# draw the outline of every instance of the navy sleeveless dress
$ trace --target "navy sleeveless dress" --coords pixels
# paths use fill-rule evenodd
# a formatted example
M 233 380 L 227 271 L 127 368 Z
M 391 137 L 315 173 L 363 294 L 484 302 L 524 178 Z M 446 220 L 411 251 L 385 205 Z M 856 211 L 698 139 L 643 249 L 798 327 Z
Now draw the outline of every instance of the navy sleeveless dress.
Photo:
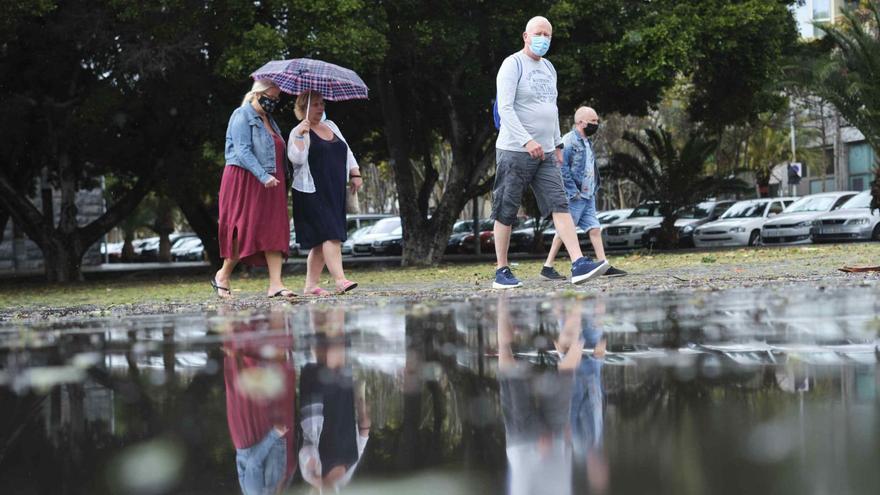
M 308 157 L 310 171 L 314 181 L 316 192 L 307 194 L 293 189 L 293 215 L 296 238 L 302 249 L 310 249 L 329 240 L 336 240 L 343 242 L 347 239 L 345 210 L 347 179 L 347 144 L 334 135 L 331 141 L 321 139 L 314 131 L 310 131 L 310 145 Z

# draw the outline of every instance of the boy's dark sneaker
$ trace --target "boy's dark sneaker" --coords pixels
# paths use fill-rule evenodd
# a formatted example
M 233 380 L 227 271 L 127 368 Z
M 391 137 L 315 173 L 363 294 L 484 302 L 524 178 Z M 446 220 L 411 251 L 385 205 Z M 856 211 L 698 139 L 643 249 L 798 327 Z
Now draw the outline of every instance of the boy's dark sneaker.
M 522 283 L 513 274 L 508 266 L 505 266 L 496 270 L 496 277 L 492 287 L 495 289 L 507 289 L 521 287 Z
M 562 275 L 552 267 L 547 266 L 543 266 L 541 270 L 540 275 L 544 278 L 550 280 L 564 280 L 566 277 Z
M 607 271 L 610 266 L 610 264 L 605 260 L 601 262 L 595 262 L 586 257 L 581 257 L 572 264 L 572 275 L 571 282 L 574 284 L 579 284 L 596 277 L 600 276 Z
M 616 268 L 612 266 L 610 266 L 607 270 L 603 275 L 603 276 L 610 277 L 619 277 L 626 276 L 628 273 L 625 271 Z

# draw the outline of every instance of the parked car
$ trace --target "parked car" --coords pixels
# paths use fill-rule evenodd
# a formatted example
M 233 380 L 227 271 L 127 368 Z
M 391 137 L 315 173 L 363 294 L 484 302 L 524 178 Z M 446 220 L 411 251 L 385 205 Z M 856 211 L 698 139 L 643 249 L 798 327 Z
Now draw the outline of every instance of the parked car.
M 822 193 L 806 196 L 793 203 L 778 217 L 768 220 L 762 228 L 761 239 L 763 244 L 803 244 L 812 242 L 810 238 L 810 231 L 813 220 L 826 212 L 837 210 L 858 192 L 852 191 Z
M 534 246 L 535 230 L 535 218 L 529 218 L 527 219 L 519 219 L 512 229 L 508 252 L 530 252 Z M 548 225 L 547 221 L 542 221 L 543 225 Z M 543 243 L 543 230 L 541 233 Z M 552 222 L 548 223 L 552 225 Z
M 353 250 L 354 244 L 371 230 L 372 225 L 367 225 L 357 229 L 349 235 L 346 241 L 342 243 L 341 250 L 342 255 L 348 255 L 352 254 Z
M 380 219 L 372 226 L 371 230 L 354 243 L 352 250 L 352 254 L 356 256 L 365 256 L 373 254 L 373 241 L 378 239 L 383 238 L 401 226 L 401 221 L 400 217 L 389 217 Z
M 678 246 L 683 247 L 694 247 L 693 232 L 700 225 L 716 220 L 732 206 L 736 202 L 731 200 L 719 201 L 709 200 L 685 208 L 679 212 L 678 217 L 675 222 L 675 226 L 678 236 Z M 647 227 L 645 232 L 643 241 L 644 245 L 652 246 L 655 245 L 659 236 L 661 226 L 659 222 L 656 226 Z
M 117 242 L 113 243 L 101 243 L 101 250 L 102 260 L 105 255 L 110 262 L 117 262 L 121 261 L 121 255 L 124 242 Z
M 486 253 L 494 252 L 494 220 L 490 219 L 484 219 L 480 221 L 480 231 L 479 236 L 480 240 L 481 252 Z M 472 231 L 461 238 L 458 248 L 458 253 L 475 253 L 475 237 Z
M 171 256 L 174 261 L 200 261 L 205 259 L 205 253 L 202 241 L 199 237 L 191 236 L 187 236 L 174 243 L 174 245 L 171 250 Z
M 618 223 L 629 217 L 633 210 L 634 209 L 623 209 L 609 210 L 597 213 L 597 219 L 600 224 L 600 229 L 604 229 L 606 226 Z
M 606 249 L 632 249 L 642 247 L 644 243 L 644 234 L 648 227 L 659 225 L 663 218 L 659 212 L 659 202 L 651 201 L 642 204 L 635 208 L 627 218 L 613 225 L 606 227 L 603 231 L 603 242 Z
M 847 240 L 871 240 L 880 241 L 880 210 L 871 211 L 870 205 L 871 201 L 871 191 L 867 190 L 853 196 L 837 210 L 822 214 L 814 219 L 810 231 L 813 242 L 821 242 Z
M 694 242 L 697 247 L 746 246 L 754 246 L 761 243 L 761 228 L 767 220 L 782 213 L 786 207 L 793 203 L 797 198 L 762 198 L 737 202 L 728 209 L 718 220 L 701 225 L 694 232 Z
M 364 227 L 371 226 L 378 222 L 380 220 L 391 217 L 391 215 L 385 214 L 348 214 L 346 217 L 346 231 L 350 234 Z
M 374 255 L 384 255 L 389 256 L 402 254 L 403 246 L 402 227 L 398 227 L 386 235 L 375 238 L 372 242 L 372 251 Z
M 144 261 L 153 262 L 158 261 L 161 238 L 159 237 L 151 237 L 142 245 L 138 254 L 139 261 Z M 173 233 L 169 235 L 169 239 L 172 249 L 180 242 L 188 238 L 197 238 L 196 234 L 192 233 Z
M 576 231 L 578 239 L 578 242 L 582 249 L 586 249 L 592 247 L 588 232 L 576 226 Z M 553 239 L 556 234 L 556 230 L 554 226 L 550 226 L 542 232 L 543 242 L 545 249 L 549 250 L 552 244 Z
M 446 246 L 445 254 L 454 254 L 459 253 L 459 250 L 461 242 L 468 234 L 472 234 L 473 228 L 473 220 L 460 220 L 455 222 Z

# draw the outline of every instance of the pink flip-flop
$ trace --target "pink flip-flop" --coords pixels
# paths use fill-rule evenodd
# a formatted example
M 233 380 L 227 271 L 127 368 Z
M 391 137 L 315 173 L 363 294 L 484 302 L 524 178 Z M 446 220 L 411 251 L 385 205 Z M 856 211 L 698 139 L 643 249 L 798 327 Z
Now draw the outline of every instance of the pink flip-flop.
M 320 297 L 327 296 L 331 294 L 330 292 L 320 287 L 316 287 L 308 291 L 304 291 L 304 295 L 309 296 L 315 296 Z
M 357 283 L 349 280 L 344 280 L 342 284 L 337 284 L 336 287 L 338 293 L 344 293 L 355 289 L 358 285 Z

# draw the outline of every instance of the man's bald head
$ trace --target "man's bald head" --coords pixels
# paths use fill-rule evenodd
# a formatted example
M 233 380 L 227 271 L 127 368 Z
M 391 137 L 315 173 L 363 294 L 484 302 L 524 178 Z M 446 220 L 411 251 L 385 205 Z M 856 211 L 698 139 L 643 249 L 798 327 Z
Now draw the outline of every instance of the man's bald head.
M 596 111 L 590 107 L 582 106 L 576 110 L 574 117 L 574 121 L 575 125 L 583 125 L 587 123 L 598 123 L 599 119 L 598 115 Z
M 540 16 L 535 16 L 528 21 L 525 28 L 525 33 L 535 34 L 539 34 L 538 31 L 549 31 L 550 34 L 552 34 L 552 26 L 547 18 Z

